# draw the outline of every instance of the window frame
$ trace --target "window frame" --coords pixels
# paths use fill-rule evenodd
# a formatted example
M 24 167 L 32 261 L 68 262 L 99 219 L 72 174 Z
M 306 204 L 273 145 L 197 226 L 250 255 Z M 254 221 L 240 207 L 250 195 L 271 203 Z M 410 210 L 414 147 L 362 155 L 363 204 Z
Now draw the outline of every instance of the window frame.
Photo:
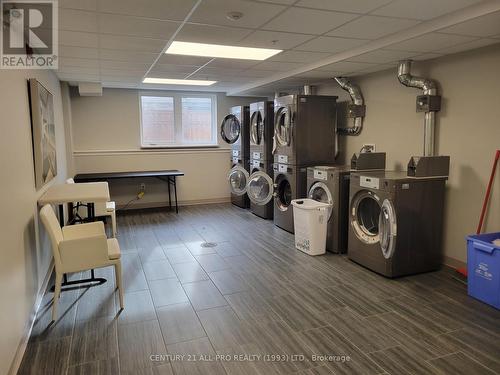
M 192 92 L 159 91 L 157 91 L 139 91 L 138 96 L 139 111 L 140 147 L 142 149 L 166 149 L 199 148 L 219 148 L 217 130 L 217 95 L 214 93 Z M 175 139 L 182 139 L 182 98 L 211 98 L 212 130 L 212 139 L 210 143 L 176 143 L 177 141 L 173 143 L 160 143 L 156 144 L 144 143 L 143 136 L 142 111 L 142 96 L 161 97 L 173 97 L 174 113 L 174 129 Z

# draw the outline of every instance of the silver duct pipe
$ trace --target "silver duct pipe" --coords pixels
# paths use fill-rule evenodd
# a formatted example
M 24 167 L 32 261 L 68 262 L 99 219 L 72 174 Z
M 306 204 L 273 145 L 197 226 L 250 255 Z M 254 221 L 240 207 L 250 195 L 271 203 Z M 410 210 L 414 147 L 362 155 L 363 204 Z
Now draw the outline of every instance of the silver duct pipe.
M 436 111 L 440 110 L 440 98 L 437 94 L 437 82 L 431 79 L 413 76 L 410 74 L 411 70 L 412 60 L 406 60 L 400 62 L 398 69 L 398 78 L 400 83 L 408 87 L 412 87 L 422 89 L 424 96 L 419 96 L 417 99 L 417 111 L 425 111 L 424 122 L 424 156 L 434 156 L 435 152 L 435 142 L 434 138 L 435 132 Z M 439 104 L 434 104 L 433 98 L 439 98 Z
M 304 85 L 303 88 L 303 94 L 306 95 L 315 95 L 316 91 L 316 90 L 315 86 L 309 85 Z
M 352 136 L 359 135 L 362 129 L 363 123 L 363 119 L 365 115 L 365 109 L 364 100 L 361 92 L 358 86 L 354 84 L 344 77 L 334 77 L 335 81 L 339 84 L 341 88 L 348 92 L 351 98 L 352 103 L 348 108 L 348 117 L 354 119 L 353 127 L 344 128 L 340 128 L 337 130 L 339 134 Z

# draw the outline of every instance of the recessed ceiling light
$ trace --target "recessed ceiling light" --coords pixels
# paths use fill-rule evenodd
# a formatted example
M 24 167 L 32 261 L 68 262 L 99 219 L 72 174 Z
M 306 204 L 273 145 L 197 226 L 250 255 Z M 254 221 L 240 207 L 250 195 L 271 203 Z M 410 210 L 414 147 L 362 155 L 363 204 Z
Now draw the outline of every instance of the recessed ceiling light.
M 173 41 L 165 53 L 168 54 L 181 55 L 200 56 L 222 58 L 242 59 L 253 60 L 264 60 L 283 51 L 276 49 L 257 48 L 209 44 Z
M 188 85 L 209 86 L 214 84 L 218 81 L 202 80 L 177 79 L 155 78 L 151 78 L 153 77 L 149 78 L 144 78 L 143 83 L 158 84 L 181 85 Z

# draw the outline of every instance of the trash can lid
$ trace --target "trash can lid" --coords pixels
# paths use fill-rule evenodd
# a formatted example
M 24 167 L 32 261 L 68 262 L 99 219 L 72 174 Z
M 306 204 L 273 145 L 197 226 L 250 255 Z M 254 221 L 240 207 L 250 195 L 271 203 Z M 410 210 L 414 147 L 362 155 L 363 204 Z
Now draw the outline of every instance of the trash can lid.
M 305 198 L 303 199 L 296 199 L 291 201 L 291 204 L 295 207 L 306 210 L 315 210 L 321 208 L 329 208 L 333 205 L 326 203 L 320 202 L 313 199 Z

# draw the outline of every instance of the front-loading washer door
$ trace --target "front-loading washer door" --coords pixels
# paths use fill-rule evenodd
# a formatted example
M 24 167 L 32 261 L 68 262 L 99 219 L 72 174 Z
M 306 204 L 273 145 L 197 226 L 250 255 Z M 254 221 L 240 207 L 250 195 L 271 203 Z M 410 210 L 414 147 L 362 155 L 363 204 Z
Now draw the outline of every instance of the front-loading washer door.
M 372 244 L 379 242 L 380 238 L 380 231 L 379 224 L 381 209 L 380 199 L 374 192 L 367 190 L 360 190 L 353 198 L 351 204 L 351 225 L 355 234 L 363 243 Z
M 390 259 L 393 256 L 396 244 L 397 228 L 396 216 L 393 204 L 389 199 L 385 199 L 382 204 L 380 214 L 379 222 L 380 242 L 381 248 L 383 255 L 386 259 Z
M 254 204 L 259 205 L 264 205 L 268 203 L 273 197 L 274 190 L 273 185 L 273 180 L 268 174 L 263 171 L 256 171 L 249 176 L 247 187 L 247 193 L 249 198 Z
M 239 137 L 241 133 L 241 125 L 239 119 L 233 114 L 228 114 L 223 118 L 221 125 L 221 136 L 225 142 L 229 144 L 233 144 L 238 141 Z
M 248 172 L 242 166 L 238 164 L 233 167 L 228 174 L 228 179 L 231 191 L 234 194 L 240 196 L 245 194 L 249 176 Z
M 262 143 L 264 130 L 264 124 L 261 112 L 258 110 L 254 112 L 253 112 L 251 116 L 250 125 L 250 138 L 253 145 L 259 145 Z
M 290 146 L 291 142 L 292 135 L 293 115 L 290 107 L 280 107 L 276 112 L 275 117 L 274 132 L 275 136 L 275 140 L 278 146 Z
M 325 203 L 330 205 L 328 219 L 330 219 L 333 211 L 333 207 L 334 203 L 332 194 L 330 190 L 325 183 L 318 181 L 313 184 L 309 190 L 308 195 L 309 198 L 315 200 L 319 202 Z
M 274 193 L 273 195 L 275 199 L 275 203 L 279 210 L 283 211 L 287 211 L 291 205 L 292 197 L 292 188 L 290 183 L 288 179 L 285 175 L 281 174 L 276 177 L 274 187 Z

